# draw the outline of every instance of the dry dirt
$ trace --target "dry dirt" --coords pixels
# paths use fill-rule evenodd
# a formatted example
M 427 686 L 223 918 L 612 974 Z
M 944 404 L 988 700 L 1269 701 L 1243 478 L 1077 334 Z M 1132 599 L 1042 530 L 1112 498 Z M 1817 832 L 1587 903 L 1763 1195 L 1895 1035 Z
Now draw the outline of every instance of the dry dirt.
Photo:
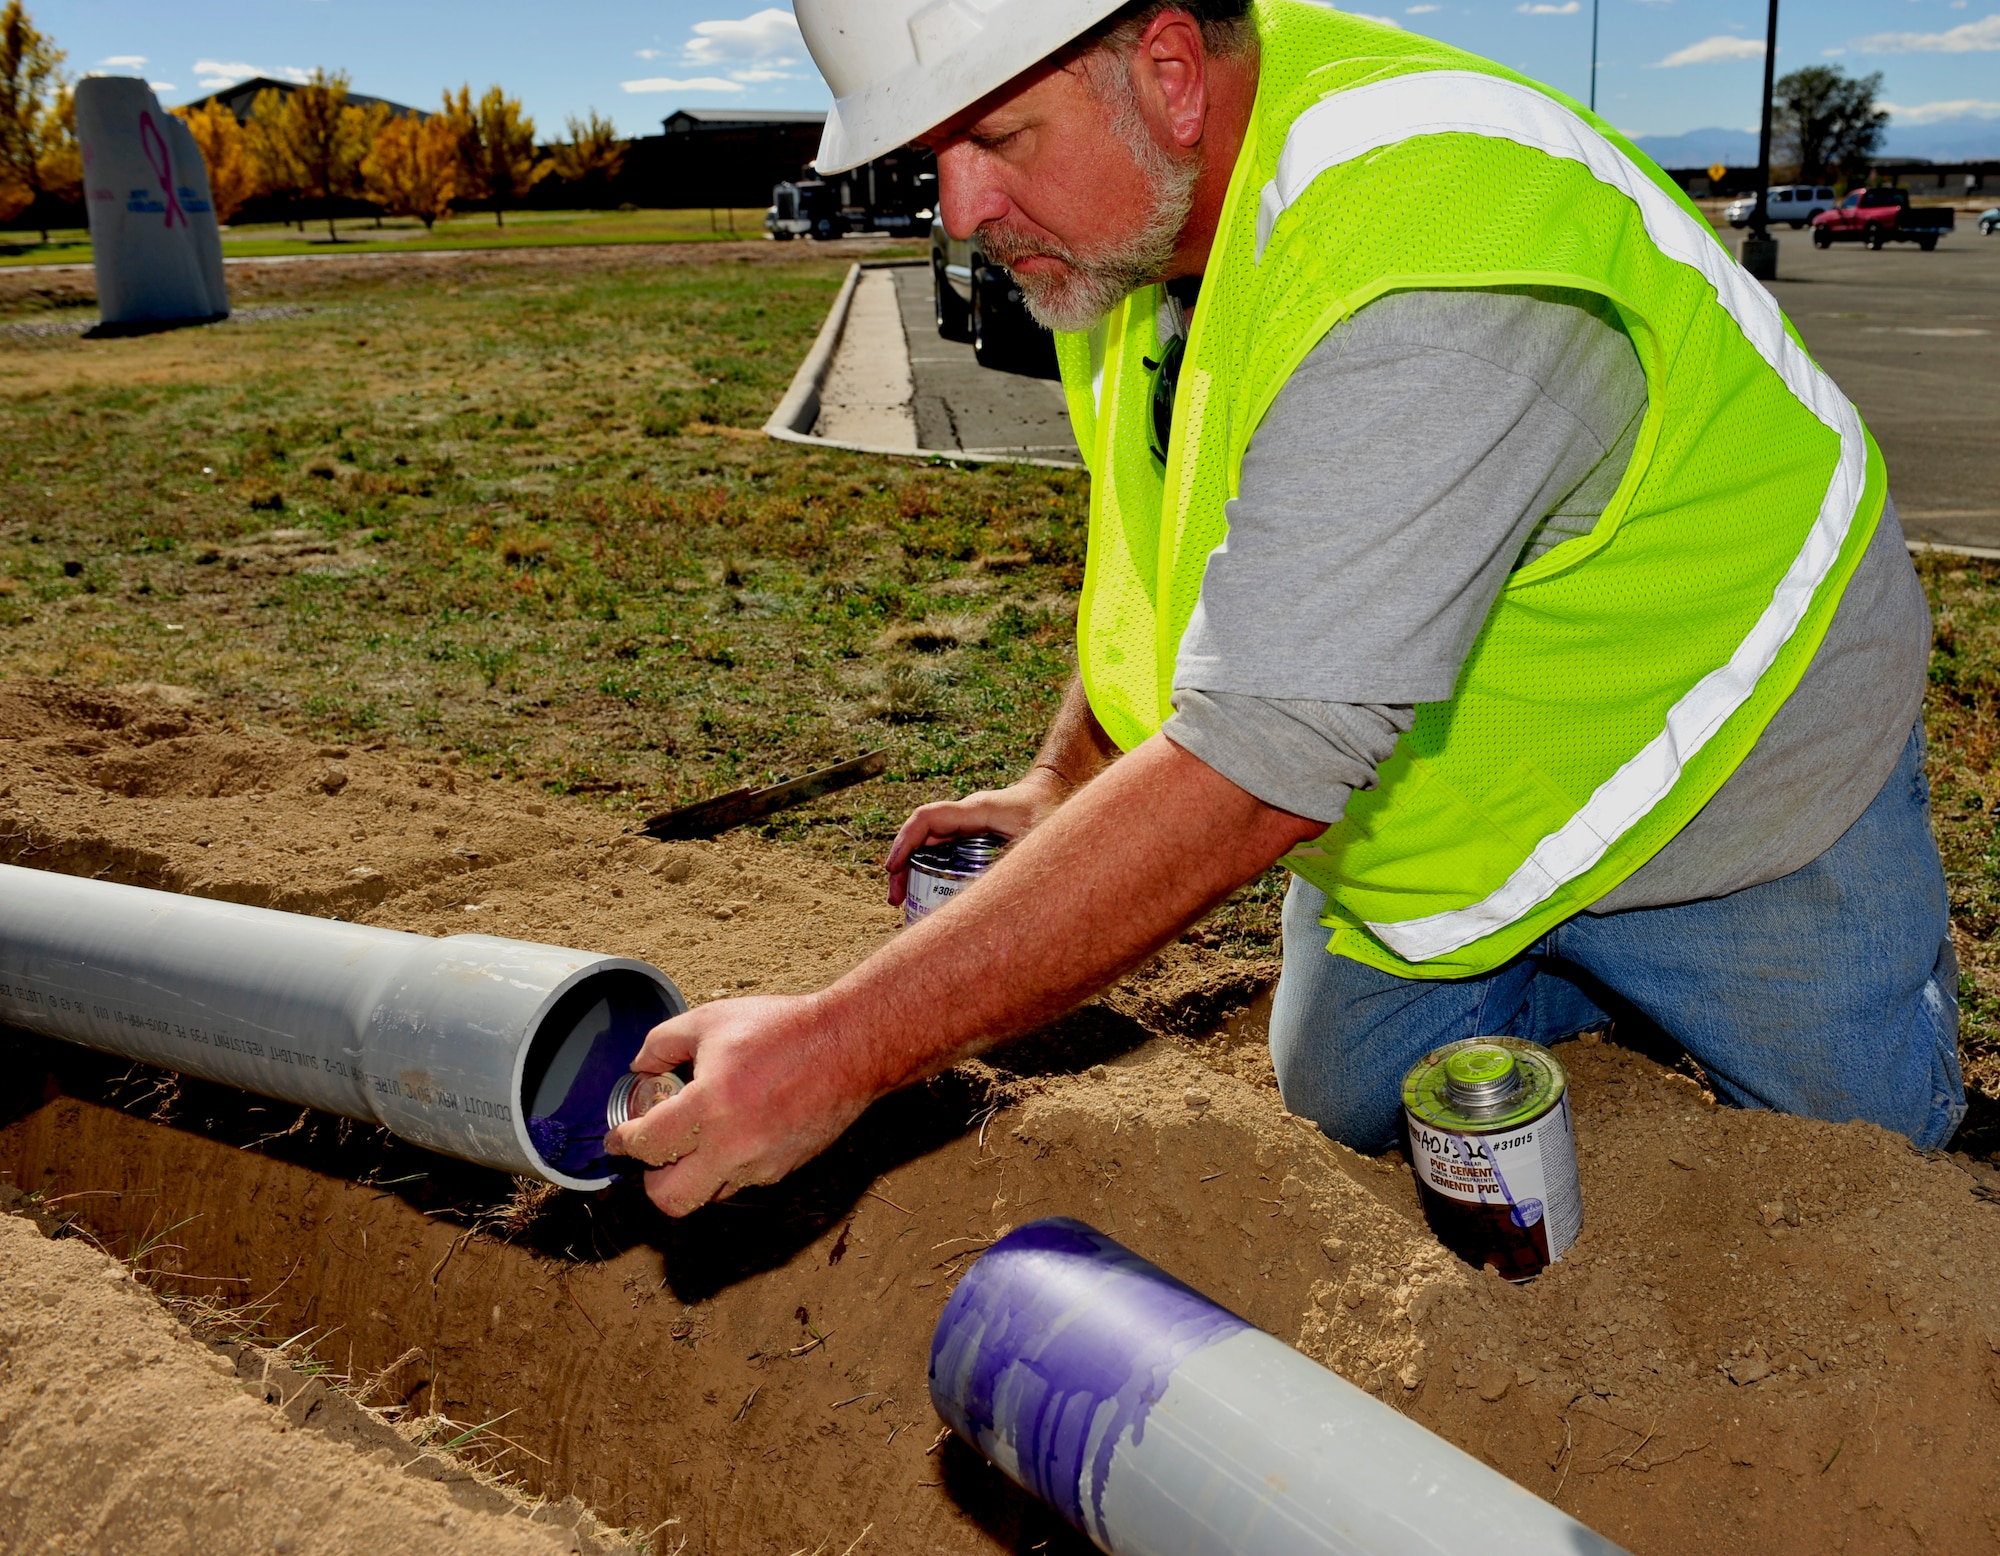
M 422 1556 L 439 1551 L 498 1556 L 568 1556 L 584 1547 L 567 1532 L 531 1525 L 525 1503 L 504 1512 L 473 1506 L 445 1478 L 470 1486 L 469 1477 L 432 1456 L 437 1478 L 412 1476 L 392 1447 L 371 1444 L 371 1452 L 294 1425 L 305 1412 L 272 1410 L 253 1396 L 234 1359 L 199 1343 L 122 1264 L 74 1237 L 51 1242 L 30 1219 L 0 1215 L 0 1550 L 178 1553 L 194 1556 L 220 1550 Z M 312 1384 L 301 1379 L 288 1404 Z
M 1186 949 L 1037 1039 L 880 1105 L 828 1156 L 779 1186 L 668 1224 L 628 1185 L 592 1197 L 538 1194 L 363 1130 L 28 1038 L 0 1049 L 0 1177 L 51 1202 L 138 1265 L 156 1285 L 253 1306 L 272 1336 L 316 1329 L 324 1358 L 412 1408 L 477 1422 L 508 1412 L 509 1467 L 531 1493 L 580 1496 L 612 1525 L 664 1529 L 661 1552 L 1076 1551 L 1081 1544 L 940 1431 L 924 1390 L 929 1332 L 955 1277 L 1003 1229 L 1046 1213 L 1085 1218 L 1638 1552 L 1991 1552 L 2000 1541 L 2000 1171 L 1960 1157 L 1924 1157 L 1880 1130 L 1721 1110 L 1671 1060 L 1594 1038 L 1568 1044 L 1586 1200 L 1586 1233 L 1564 1263 L 1520 1289 L 1464 1267 L 1426 1233 L 1406 1167 L 1346 1152 L 1282 1109 L 1262 1046 L 1265 967 Z M 602 816 L 392 751 L 322 748 L 236 726 L 165 688 L 117 695 L 18 683 L 0 690 L 0 860 L 435 933 L 475 928 L 649 956 L 699 1001 L 729 990 L 810 987 L 895 931 L 878 884 L 751 838 L 667 846 L 618 836 Z M 103 1412 L 170 1408 L 203 1374 L 145 1368 L 95 1336 L 104 1316 L 77 1298 L 75 1343 L 105 1368 Z M 50 1521 L 80 1494 L 54 1464 L 14 1482 Z M 362 1481 L 350 1480 L 344 1516 L 373 1517 Z M 0 1260 L 0 1292 L 19 1303 L 14 1265 Z M 252 1411 L 243 1443 L 269 1440 Z

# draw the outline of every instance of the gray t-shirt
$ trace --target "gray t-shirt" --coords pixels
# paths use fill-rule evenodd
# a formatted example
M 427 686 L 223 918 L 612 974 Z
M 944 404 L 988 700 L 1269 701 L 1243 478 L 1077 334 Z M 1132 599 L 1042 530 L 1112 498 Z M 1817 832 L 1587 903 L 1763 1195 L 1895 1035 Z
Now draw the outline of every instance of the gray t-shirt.
M 1248 448 L 1225 542 L 1209 557 L 1200 601 L 1181 644 L 1168 736 L 1266 803 L 1318 820 L 1338 821 L 1352 790 L 1369 788 L 1420 703 L 1444 699 L 1508 574 L 1568 538 L 1588 533 L 1617 489 L 1647 405 L 1643 369 L 1611 310 L 1588 294 L 1535 289 L 1391 294 L 1329 331 L 1280 393 Z M 1592 910 L 1605 912 L 1713 897 L 1786 874 L 1815 858 L 1857 819 L 1891 771 L 1920 706 L 1929 646 L 1928 609 L 1891 510 L 1865 556 L 1803 681 L 1727 784 L 1670 844 Z

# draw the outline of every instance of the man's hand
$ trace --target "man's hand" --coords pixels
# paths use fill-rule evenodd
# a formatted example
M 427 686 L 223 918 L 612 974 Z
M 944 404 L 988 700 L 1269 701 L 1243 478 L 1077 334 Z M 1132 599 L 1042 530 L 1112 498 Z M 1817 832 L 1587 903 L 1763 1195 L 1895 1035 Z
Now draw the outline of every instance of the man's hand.
M 1071 787 L 1049 768 L 1037 767 L 1008 788 L 978 792 L 959 800 L 933 803 L 918 808 L 908 817 L 894 840 L 885 865 L 889 873 L 889 904 L 900 907 L 907 895 L 909 857 L 916 849 L 958 837 L 991 831 L 1011 840 L 1021 837 L 1044 820 L 1068 797 Z
M 908 856 L 919 847 L 981 832 L 994 832 L 1013 841 L 1030 832 L 1118 757 L 1118 749 L 1093 716 L 1081 678 L 1074 676 L 1031 770 L 1020 780 L 1004 789 L 980 792 L 960 800 L 926 805 L 913 812 L 897 835 L 885 865 L 889 873 L 889 904 L 900 907 L 907 897 Z
M 1066 1012 L 1137 965 L 1217 902 L 1327 824 L 1272 809 L 1163 736 L 1155 736 L 1087 784 L 999 860 L 977 883 L 891 939 L 830 987 L 810 996 L 720 1001 L 663 1024 L 650 1034 L 633 1069 L 654 1074 L 694 1061 L 688 1088 L 612 1134 L 607 1147 L 651 1163 L 647 1192 L 667 1212 L 680 1215 L 748 1184 L 772 1182 L 830 1144 L 878 1097 Z
M 609 1134 L 606 1149 L 648 1163 L 647 1194 L 667 1215 L 683 1215 L 748 1185 L 773 1183 L 833 1143 L 875 1098 L 876 1088 L 852 1072 L 855 1055 L 837 1051 L 817 996 L 747 998 L 706 1004 L 653 1028 L 631 1068 L 640 1073 L 663 1073 L 693 1060 L 693 1078 L 682 1091 Z

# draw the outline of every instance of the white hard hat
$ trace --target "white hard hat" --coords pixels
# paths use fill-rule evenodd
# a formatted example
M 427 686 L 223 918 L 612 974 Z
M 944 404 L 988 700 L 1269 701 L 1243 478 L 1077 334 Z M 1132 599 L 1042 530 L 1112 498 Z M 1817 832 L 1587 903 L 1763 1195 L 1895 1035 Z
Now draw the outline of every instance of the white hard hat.
M 795 0 L 795 15 L 807 46 L 837 100 L 826 122 L 816 168 L 823 175 L 841 172 L 880 156 L 952 117 L 1120 9 L 1126 0 Z

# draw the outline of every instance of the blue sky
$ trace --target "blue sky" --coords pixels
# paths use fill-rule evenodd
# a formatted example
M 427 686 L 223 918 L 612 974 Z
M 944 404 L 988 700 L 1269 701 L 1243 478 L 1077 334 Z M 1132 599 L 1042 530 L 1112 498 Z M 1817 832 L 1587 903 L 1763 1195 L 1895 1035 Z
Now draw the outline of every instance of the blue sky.
M 750 0 L 595 0 L 566 4 L 519 0 L 212 0 L 30 0 L 31 13 L 69 54 L 69 67 L 145 74 L 173 104 L 250 73 L 295 74 L 319 65 L 349 70 L 359 91 L 428 107 L 445 87 L 499 81 L 522 97 L 547 138 L 568 115 L 595 107 L 629 133 L 651 133 L 665 114 L 680 106 L 823 107 L 827 99 L 787 9 Z M 1969 120 L 1990 123 L 2000 142 L 2000 0 L 1784 0 L 1779 70 L 1829 59 L 1857 72 L 1881 71 L 1900 128 Z M 1765 0 L 1602 0 L 1598 107 L 1630 134 L 1667 134 L 1711 126 L 1755 128 Z M 1587 92 L 1592 0 L 1441 0 L 1382 8 L 1396 23 L 1484 53 L 1581 97 Z

